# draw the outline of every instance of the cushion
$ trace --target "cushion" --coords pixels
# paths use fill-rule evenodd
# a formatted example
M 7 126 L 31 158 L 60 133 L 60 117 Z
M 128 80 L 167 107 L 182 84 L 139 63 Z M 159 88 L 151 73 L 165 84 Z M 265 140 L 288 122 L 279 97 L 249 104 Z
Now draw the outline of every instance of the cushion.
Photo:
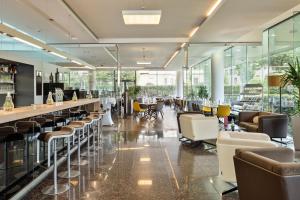
M 248 122 L 240 122 L 239 126 L 240 125 L 242 127 L 247 128 L 245 129 L 249 132 L 257 132 L 258 130 L 258 124 L 256 124 Z
M 259 120 L 259 116 L 255 116 L 253 119 L 253 123 L 256 124 L 258 124 Z

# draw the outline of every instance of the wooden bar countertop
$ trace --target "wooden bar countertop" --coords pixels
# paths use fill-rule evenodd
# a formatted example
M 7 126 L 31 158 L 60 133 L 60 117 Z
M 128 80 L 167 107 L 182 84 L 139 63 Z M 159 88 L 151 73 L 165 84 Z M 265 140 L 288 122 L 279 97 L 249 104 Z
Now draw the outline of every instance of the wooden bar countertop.
M 33 106 L 28 106 L 16 108 L 12 111 L 7 111 L 1 110 L 0 113 L 0 124 L 9 122 L 19 120 L 36 116 L 45 114 L 62 110 L 67 109 L 74 107 L 91 104 L 97 103 L 101 102 L 99 98 L 95 98 L 93 99 L 79 99 L 76 101 L 67 101 L 56 103 L 52 105 L 42 104 L 36 104 Z

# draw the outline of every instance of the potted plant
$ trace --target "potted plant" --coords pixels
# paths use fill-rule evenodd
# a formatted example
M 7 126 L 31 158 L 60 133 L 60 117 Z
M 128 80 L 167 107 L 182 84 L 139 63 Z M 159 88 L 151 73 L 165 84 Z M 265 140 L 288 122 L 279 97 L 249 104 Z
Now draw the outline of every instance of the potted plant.
M 300 66 L 298 58 L 293 62 L 288 64 L 289 66 L 281 77 L 281 81 L 282 87 L 286 86 L 288 84 L 294 86 L 298 91 L 298 95 L 296 91 L 295 93 L 295 97 L 297 100 L 297 105 L 295 109 L 295 111 L 292 117 L 291 116 L 292 126 L 293 131 L 294 145 L 296 150 L 300 150 L 300 117 L 299 113 L 300 109 L 300 101 L 299 97 L 300 91 Z

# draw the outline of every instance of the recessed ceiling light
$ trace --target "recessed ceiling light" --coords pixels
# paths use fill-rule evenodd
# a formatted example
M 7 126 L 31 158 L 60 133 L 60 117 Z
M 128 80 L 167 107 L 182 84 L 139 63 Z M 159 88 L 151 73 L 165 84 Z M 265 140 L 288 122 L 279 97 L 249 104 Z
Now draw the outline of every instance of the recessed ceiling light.
M 123 10 L 122 13 L 125 25 L 156 25 L 160 23 L 161 14 L 161 10 Z
M 151 65 L 151 62 L 149 61 L 137 61 L 137 65 Z
M 68 58 L 60 54 L 53 52 L 50 51 L 49 53 L 56 56 L 61 58 L 65 59 Z

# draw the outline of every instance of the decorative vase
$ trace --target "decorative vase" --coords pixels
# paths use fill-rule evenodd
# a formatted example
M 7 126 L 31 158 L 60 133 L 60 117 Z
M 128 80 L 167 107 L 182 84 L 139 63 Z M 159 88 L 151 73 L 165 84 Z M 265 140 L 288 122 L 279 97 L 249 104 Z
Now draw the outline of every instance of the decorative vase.
M 75 91 L 74 91 L 72 99 L 73 101 L 77 101 L 78 99 Z
M 3 106 L 4 111 L 12 111 L 14 108 L 14 104 L 12 100 L 11 94 L 8 92 L 4 103 Z
M 52 96 L 52 92 L 50 92 L 48 93 L 47 102 L 46 100 L 47 105 L 53 105 L 54 103 L 53 97 Z

